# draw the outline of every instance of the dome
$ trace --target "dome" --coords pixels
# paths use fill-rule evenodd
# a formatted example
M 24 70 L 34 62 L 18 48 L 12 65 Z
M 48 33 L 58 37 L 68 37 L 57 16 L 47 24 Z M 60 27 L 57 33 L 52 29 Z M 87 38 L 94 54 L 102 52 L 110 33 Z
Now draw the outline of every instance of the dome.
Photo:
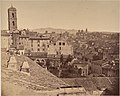
M 16 11 L 16 8 L 11 5 L 11 7 L 7 10 L 12 11 Z

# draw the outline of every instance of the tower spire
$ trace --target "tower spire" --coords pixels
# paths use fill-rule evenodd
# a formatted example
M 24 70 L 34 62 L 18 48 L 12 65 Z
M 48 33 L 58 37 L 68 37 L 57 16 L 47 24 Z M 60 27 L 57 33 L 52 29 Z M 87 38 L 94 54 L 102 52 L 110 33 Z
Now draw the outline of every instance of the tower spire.
M 12 9 L 13 7 L 12 2 L 11 4 Z

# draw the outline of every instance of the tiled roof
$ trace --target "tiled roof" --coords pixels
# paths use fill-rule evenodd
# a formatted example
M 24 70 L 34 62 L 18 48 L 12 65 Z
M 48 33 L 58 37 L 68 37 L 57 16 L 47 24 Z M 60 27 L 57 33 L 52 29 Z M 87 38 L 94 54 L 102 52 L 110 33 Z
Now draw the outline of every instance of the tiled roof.
M 105 69 L 118 70 L 119 69 L 119 65 L 115 65 L 108 64 L 104 65 L 101 67 Z
M 31 37 L 28 39 L 33 40 L 50 40 L 50 38 L 46 37 Z
M 8 71 L 11 71 L 7 73 L 9 75 L 5 78 L 9 78 L 9 80 L 12 80 L 17 79 L 22 81 L 29 82 L 29 86 L 28 87 L 32 85 L 33 84 L 39 86 L 44 86 L 46 88 L 48 89 L 46 90 L 55 89 L 59 87 L 65 86 L 69 85 L 67 84 L 60 79 L 55 76 L 45 69 L 43 68 L 39 65 L 27 57 L 23 56 L 19 56 L 15 55 L 15 57 L 17 61 L 17 66 L 19 70 L 20 68 L 20 66 L 24 63 L 22 62 L 27 61 L 29 65 L 30 69 L 30 76 L 27 75 L 22 73 L 23 72 L 18 71 L 10 70 L 12 71 L 8 70 Z M 7 59 L 4 57 L 8 55 L 7 54 L 1 59 L 5 59 L 3 63 L 5 66 L 7 62 Z M 2 68 L 4 69 L 1 69 L 4 71 L 5 69 L 5 72 L 7 72 L 7 69 Z M 26 84 L 25 82 L 23 86 L 26 86 Z M 17 83 L 20 83 L 20 81 L 17 81 Z M 3 53 L 2 53 L 3 55 L 2 56 L 5 54 Z
M 29 35 L 20 35 L 19 38 L 29 38 Z
M 97 61 L 92 61 L 92 63 L 97 65 L 101 65 L 106 62 L 102 60 L 95 60 Z
M 85 66 L 88 64 L 86 61 L 81 61 L 77 59 L 74 59 L 70 62 L 74 65 L 76 65 L 84 67 Z
M 24 50 L 24 45 L 23 47 L 22 45 L 18 47 L 18 50 Z
M 31 55 L 29 56 L 36 57 L 42 57 L 40 58 L 44 57 L 47 57 L 47 52 L 31 52 Z
M 88 65 L 88 63 L 81 63 L 77 64 L 73 64 L 79 67 L 86 67 L 84 66 Z
M 15 45 L 10 45 L 10 49 L 11 48 L 15 49 Z
M 107 88 L 111 87 L 110 80 L 109 82 L 108 78 L 104 77 L 94 77 L 90 78 L 63 78 L 62 80 L 68 84 L 74 86 L 83 86 L 84 87 L 86 91 L 93 91 L 100 90 L 97 88 L 101 88 L 99 89 L 103 88 Z
M 49 58 L 56 58 L 60 59 L 61 55 L 49 54 L 46 56 Z M 69 56 L 67 55 L 63 55 L 63 58 L 67 58 Z
M 30 67 L 30 75 L 33 76 L 34 80 L 31 82 L 37 83 L 35 84 L 40 84 L 41 85 L 42 84 L 46 86 L 47 87 L 52 87 L 50 88 L 54 87 L 52 88 L 59 87 L 62 85 L 65 85 L 65 83 L 63 82 L 55 76 L 53 75 L 45 69 L 40 66 L 36 63 L 27 57 L 23 56 L 18 57 L 20 56 L 16 56 L 20 66 L 22 62 L 23 64 L 23 61 L 27 61 Z

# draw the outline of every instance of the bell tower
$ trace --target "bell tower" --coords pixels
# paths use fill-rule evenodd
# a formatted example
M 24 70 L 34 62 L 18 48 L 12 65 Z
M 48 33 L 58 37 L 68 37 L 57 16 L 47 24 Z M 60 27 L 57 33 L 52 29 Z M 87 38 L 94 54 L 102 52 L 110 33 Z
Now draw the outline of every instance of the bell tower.
M 14 8 L 11 4 L 11 6 L 8 10 L 8 27 L 9 31 L 13 31 L 17 30 L 17 19 L 16 8 Z
M 17 29 L 17 15 L 16 10 L 17 12 L 16 8 L 14 8 L 11 4 L 11 6 L 8 10 L 8 27 L 10 34 L 10 39 L 11 37 L 10 41 L 11 39 L 10 44 L 10 46 L 13 46 L 11 47 L 17 49 L 19 44 L 19 31 Z

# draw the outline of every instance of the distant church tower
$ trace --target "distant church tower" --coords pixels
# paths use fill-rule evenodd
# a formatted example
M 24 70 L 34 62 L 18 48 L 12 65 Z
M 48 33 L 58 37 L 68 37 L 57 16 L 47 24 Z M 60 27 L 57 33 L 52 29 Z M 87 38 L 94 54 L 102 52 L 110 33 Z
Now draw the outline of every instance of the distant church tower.
M 15 9 L 12 5 L 8 10 L 8 27 L 9 31 L 13 31 L 17 30 L 17 20 L 16 7 Z
M 8 10 L 8 28 L 10 32 L 10 34 L 11 42 L 10 40 L 11 44 L 10 45 L 16 49 L 17 49 L 17 47 L 19 43 L 19 31 L 17 29 L 17 15 L 16 10 L 17 12 L 16 7 L 15 9 L 12 5 Z

